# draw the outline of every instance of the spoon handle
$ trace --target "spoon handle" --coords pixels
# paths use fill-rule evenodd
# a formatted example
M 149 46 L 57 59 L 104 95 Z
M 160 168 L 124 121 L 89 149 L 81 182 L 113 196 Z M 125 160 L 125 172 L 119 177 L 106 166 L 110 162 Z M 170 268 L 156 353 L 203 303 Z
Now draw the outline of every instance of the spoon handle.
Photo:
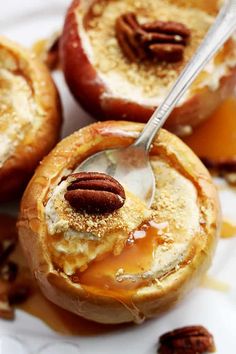
M 140 136 L 133 145 L 149 151 L 152 141 L 157 133 L 163 125 L 174 108 L 180 99 L 182 97 L 199 73 L 207 63 L 236 29 L 236 0 L 228 0 L 222 8 L 214 23 L 210 29 L 202 43 L 191 60 L 186 66 L 175 83 L 167 96 L 162 103 L 156 110 L 146 125 Z

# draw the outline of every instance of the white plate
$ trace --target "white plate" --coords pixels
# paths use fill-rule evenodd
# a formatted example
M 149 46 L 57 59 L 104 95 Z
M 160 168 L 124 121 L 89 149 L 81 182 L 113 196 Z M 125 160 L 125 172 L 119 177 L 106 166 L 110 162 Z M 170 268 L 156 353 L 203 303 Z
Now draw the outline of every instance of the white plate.
M 146 322 L 139 326 L 131 326 L 100 335 L 68 337 L 57 334 L 38 319 L 19 310 L 17 312 L 16 320 L 11 322 L 0 320 L 0 354 L 74 354 L 78 353 L 85 354 L 97 353 L 106 354 L 156 354 L 158 337 L 162 334 L 176 327 L 193 324 L 201 324 L 207 327 L 214 335 L 218 354 L 235 354 L 236 313 L 236 238 L 220 240 L 214 261 L 209 273 L 215 278 L 228 284 L 230 289 L 227 293 L 200 287 L 189 294 L 183 302 L 169 312 L 157 319 Z M 21 43 L 29 46 L 38 39 L 46 37 L 61 27 L 65 11 L 70 2 L 69 0 L 49 0 L 45 1 L 39 0 L 1 0 L 0 23 L 0 33 Z M 54 74 L 57 83 L 63 100 L 65 120 L 63 128 L 63 136 L 69 135 L 73 131 L 93 121 L 89 116 L 80 109 L 68 92 L 61 73 Z M 236 206 L 236 191 L 223 189 L 220 193 L 224 216 L 232 220 L 236 220 L 235 210 Z M 9 206 L 4 209 L 9 210 Z

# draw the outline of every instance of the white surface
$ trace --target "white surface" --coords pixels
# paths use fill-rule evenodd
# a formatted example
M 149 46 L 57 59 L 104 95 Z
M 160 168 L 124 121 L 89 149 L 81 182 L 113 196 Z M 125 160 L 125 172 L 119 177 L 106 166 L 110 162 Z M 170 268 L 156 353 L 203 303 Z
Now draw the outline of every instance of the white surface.
M 160 318 L 146 322 L 140 326 L 132 326 L 105 334 L 89 337 L 84 336 L 70 337 L 63 337 L 54 332 L 39 320 L 18 310 L 15 322 L 0 321 L 0 354 L 58 354 L 62 353 L 71 354 L 89 354 L 93 353 L 110 354 L 156 354 L 158 337 L 162 334 L 174 328 L 186 325 L 197 324 L 205 325 L 214 335 L 218 354 L 235 354 L 236 313 L 236 237 L 228 240 L 220 240 L 214 261 L 209 273 L 214 277 L 230 285 L 230 292 L 219 292 L 202 288 L 195 289 L 183 302 Z M 1 0 L 0 21 L 0 33 L 12 38 L 25 45 L 29 45 L 37 39 L 49 35 L 60 28 L 66 8 L 70 0 L 9 0 L 5 1 Z M 56 73 L 55 77 L 63 100 L 65 120 L 63 130 L 63 136 L 67 135 L 80 127 L 94 121 L 78 107 L 69 93 L 64 83 L 61 73 Z M 224 215 L 232 220 L 236 220 L 236 191 L 221 191 L 222 206 Z M 69 344 L 75 345 L 70 348 Z

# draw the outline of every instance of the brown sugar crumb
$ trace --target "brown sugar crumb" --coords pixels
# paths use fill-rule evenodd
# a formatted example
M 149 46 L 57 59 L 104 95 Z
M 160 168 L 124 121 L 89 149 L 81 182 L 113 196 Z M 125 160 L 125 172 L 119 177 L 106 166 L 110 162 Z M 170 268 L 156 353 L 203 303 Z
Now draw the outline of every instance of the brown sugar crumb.
M 157 1 L 148 0 L 144 1 L 118 0 L 116 1 L 107 1 L 106 6 L 102 3 L 103 12 L 96 11 L 96 17 L 92 16 L 88 24 L 88 33 L 94 53 L 93 59 L 95 67 L 99 70 L 101 74 L 112 75 L 116 75 L 113 81 L 117 81 L 117 75 L 123 80 L 130 85 L 142 88 L 142 94 L 149 98 L 160 95 L 165 87 L 170 85 L 177 77 L 180 72 L 196 50 L 213 21 L 214 17 L 199 9 L 178 6 L 171 1 L 163 0 L 155 0 Z M 140 23 L 150 22 L 155 20 L 168 21 L 176 21 L 176 19 L 188 27 L 191 32 L 191 39 L 189 44 L 185 49 L 184 60 L 177 63 L 168 63 L 164 62 L 160 63 L 145 60 L 139 63 L 131 63 L 124 55 L 116 39 L 115 32 L 115 24 L 117 17 L 126 12 L 135 12 Z M 119 92 L 125 94 L 125 85 L 118 85 Z

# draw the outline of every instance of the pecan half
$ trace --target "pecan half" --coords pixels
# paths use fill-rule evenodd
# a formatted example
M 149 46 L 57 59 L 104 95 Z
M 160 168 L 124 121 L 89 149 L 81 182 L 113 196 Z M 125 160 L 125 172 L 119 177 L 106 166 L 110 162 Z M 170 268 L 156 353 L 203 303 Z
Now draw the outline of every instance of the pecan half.
M 160 354 L 200 354 L 208 352 L 215 352 L 215 346 L 213 336 L 209 333 L 207 329 L 202 326 L 186 326 L 188 327 L 183 327 L 172 331 L 165 334 L 160 337 L 160 346 L 158 352 Z
M 0 294 L 0 318 L 3 319 L 10 320 L 14 319 L 14 309 L 10 306 L 7 294 Z
M 1 290 L 0 297 L 0 318 L 10 320 L 14 319 L 14 305 L 17 305 L 22 303 L 26 301 L 32 293 L 32 280 L 30 277 L 26 278 L 25 275 L 21 280 L 21 275 L 18 280 L 18 277 L 17 279 L 13 281 L 8 282 L 4 281 L 4 285 L 0 280 L 0 286 Z M 2 287 L 5 286 L 5 288 Z
M 17 233 L 14 222 L 16 220 L 0 215 L 0 227 L 1 231 L 0 236 L 0 318 L 8 320 L 13 320 L 15 311 L 13 305 L 18 304 L 26 300 L 29 295 L 30 295 L 32 286 L 32 280 L 27 270 L 15 262 L 11 260 L 12 254 L 14 250 L 17 245 Z
M 17 240 L 14 238 L 6 238 L 3 240 L 1 240 L 0 245 L 0 266 L 5 263 L 9 256 L 14 250 L 16 246 Z
M 9 261 L 4 264 L 4 265 L 0 267 L 0 280 L 2 280 L 8 282 L 12 282 L 16 279 L 18 272 L 18 267 L 16 263 L 11 261 Z
M 119 182 L 110 176 L 102 173 L 90 172 L 80 172 L 82 173 L 71 174 L 69 177 L 71 181 L 69 185 L 65 194 L 65 198 L 70 204 L 74 208 L 78 210 L 83 210 L 89 213 L 110 213 L 122 207 L 125 201 L 125 193 L 123 188 Z
M 126 56 L 132 61 L 139 61 L 148 58 L 156 58 L 158 61 L 175 62 L 182 60 L 183 58 L 184 49 L 188 42 L 190 37 L 190 30 L 184 25 L 180 23 L 168 21 L 169 22 L 155 21 L 150 23 L 140 24 L 135 13 L 126 13 L 117 18 L 116 23 L 116 36 L 121 48 Z

